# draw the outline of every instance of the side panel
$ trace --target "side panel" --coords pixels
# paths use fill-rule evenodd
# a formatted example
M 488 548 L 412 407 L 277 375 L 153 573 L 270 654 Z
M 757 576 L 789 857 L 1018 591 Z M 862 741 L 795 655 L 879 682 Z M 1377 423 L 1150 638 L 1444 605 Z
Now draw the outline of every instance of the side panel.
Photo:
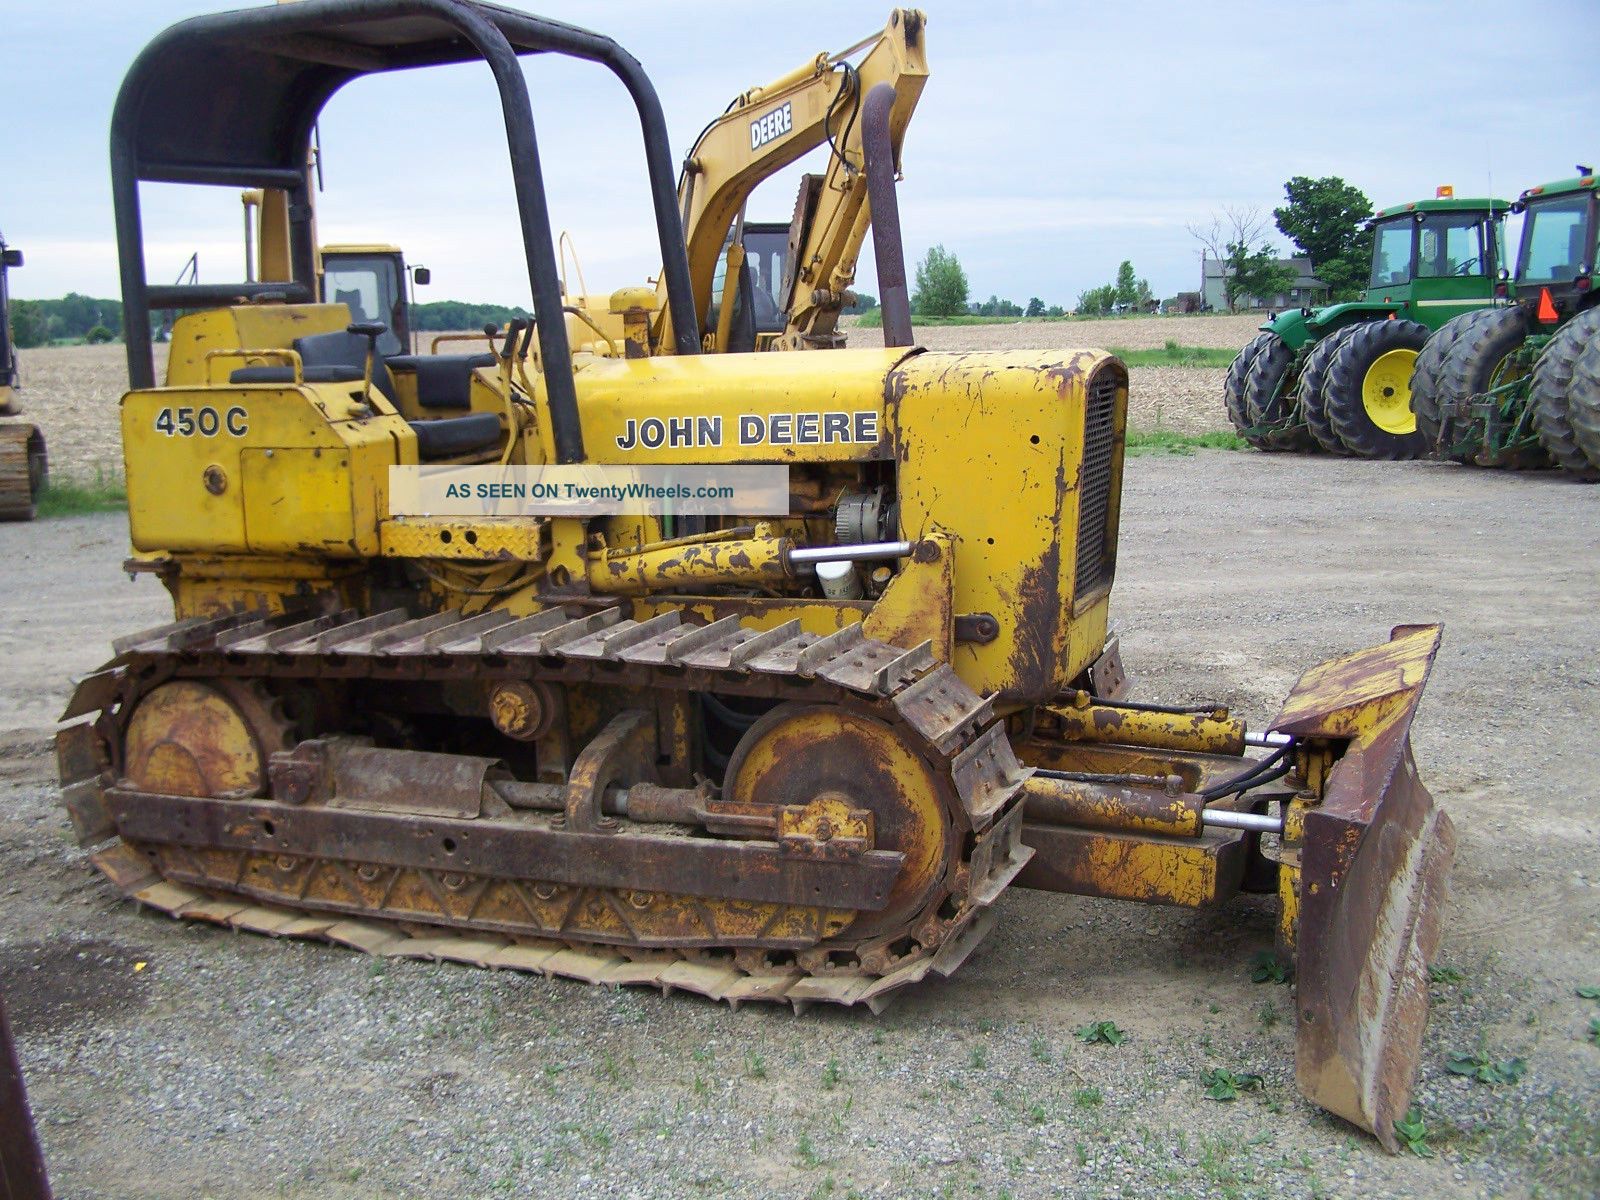
M 975 691 L 999 693 L 1003 701 L 1040 702 L 1060 692 L 1103 648 L 1116 542 L 1127 388 L 1125 367 L 1099 351 L 1079 351 L 1051 361 L 1032 354 L 923 354 L 908 359 L 890 375 L 886 419 L 898 462 L 902 532 L 915 539 L 936 528 L 948 533 L 954 547 L 956 615 L 990 614 L 999 633 L 990 643 L 958 643 L 951 663 Z
M 819 358 L 808 355 L 737 354 L 598 361 L 585 365 L 576 378 L 585 444 L 590 462 L 634 464 L 860 461 L 890 456 L 883 420 L 885 377 L 906 350 L 835 351 Z
M 138 551 L 256 552 L 374 557 L 379 553 L 377 517 L 386 512 L 387 469 L 410 432 L 402 419 L 391 414 L 352 420 L 348 385 L 307 386 L 301 389 L 249 385 L 223 389 L 156 389 L 126 394 L 122 402 L 122 427 L 132 543 Z

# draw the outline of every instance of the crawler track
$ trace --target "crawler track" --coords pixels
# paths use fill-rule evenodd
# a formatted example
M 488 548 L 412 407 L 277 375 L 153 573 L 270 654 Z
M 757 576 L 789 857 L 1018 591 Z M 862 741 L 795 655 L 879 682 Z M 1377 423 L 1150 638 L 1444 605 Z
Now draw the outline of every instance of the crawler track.
M 863 1004 L 877 1012 L 899 988 L 957 968 L 990 926 L 990 906 L 1033 853 L 1021 843 L 1020 783 L 1026 778 L 991 707 L 924 647 L 909 651 L 865 638 L 857 625 L 822 639 L 789 626 L 757 633 L 730 618 L 709 626 L 684 625 L 675 611 L 640 623 L 614 608 L 575 617 L 553 609 L 528 617 L 450 612 L 413 620 L 400 610 L 367 617 L 348 612 L 305 620 L 249 614 L 185 621 L 120 640 L 114 660 L 81 683 L 62 719 L 80 721 L 57 736 L 64 799 L 83 840 L 103 843 L 93 861 L 127 897 L 174 916 L 278 936 L 317 938 L 379 955 L 441 959 L 603 983 L 683 990 L 727 1001 Z M 562 686 L 604 684 L 647 698 L 663 691 L 705 692 L 838 707 L 887 725 L 931 770 L 953 849 L 933 894 L 896 927 L 850 938 L 851 911 L 794 903 L 751 905 L 728 878 L 706 877 L 681 894 L 543 879 L 516 873 L 365 855 L 366 844 L 343 842 L 337 855 L 293 837 L 291 826 L 327 812 L 319 805 L 287 809 L 273 797 L 161 797 L 123 787 L 123 733 L 138 700 L 163 683 L 185 679 L 270 688 L 277 681 L 389 680 L 447 686 L 517 680 Z M 704 830 L 674 826 L 678 844 L 734 846 L 782 860 L 774 843 L 704 838 Z M 518 828 L 552 831 L 548 814 L 517 814 Z M 646 839 L 656 831 L 622 819 L 620 834 Z

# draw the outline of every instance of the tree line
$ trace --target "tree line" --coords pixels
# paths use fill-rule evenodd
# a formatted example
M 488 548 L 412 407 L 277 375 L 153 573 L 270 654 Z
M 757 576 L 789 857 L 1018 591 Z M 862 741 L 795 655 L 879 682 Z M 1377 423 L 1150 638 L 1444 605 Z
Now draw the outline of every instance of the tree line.
M 122 306 L 121 301 L 88 297 L 74 292 L 58 299 L 10 301 L 10 313 L 14 345 L 23 348 L 43 346 L 59 340 L 107 342 L 120 338 L 122 323 Z
M 1368 277 L 1373 235 L 1367 223 L 1375 210 L 1364 192 L 1339 177 L 1294 176 L 1284 184 L 1285 204 L 1272 210 L 1272 224 L 1311 264 L 1317 278 L 1327 285 L 1333 302 L 1353 298 L 1364 289 Z M 1213 216 L 1210 226 L 1189 225 L 1190 233 L 1203 244 L 1209 257 L 1224 264 L 1223 282 L 1226 305 L 1232 310 L 1246 297 L 1271 298 L 1292 289 L 1297 278 L 1296 268 L 1284 260 L 1270 237 L 1268 219 L 1255 208 L 1230 206 Z M 1000 317 L 1061 316 L 1064 310 L 1032 297 L 1025 307 L 993 295 L 986 301 L 970 302 L 967 276 L 955 254 L 938 244 L 929 250 L 916 269 L 912 308 L 916 315 L 938 317 L 973 315 Z M 1121 262 L 1115 280 L 1080 292 L 1074 311 L 1082 316 L 1151 310 L 1157 302 L 1146 280 L 1138 276 L 1130 260 Z
M 1375 210 L 1365 194 L 1339 177 L 1293 177 L 1284 184 L 1285 204 L 1272 210 L 1273 224 L 1313 265 L 1316 276 L 1328 285 L 1334 301 L 1352 298 L 1364 288 L 1368 277 L 1373 235 L 1366 223 Z M 1207 226 L 1189 225 L 1189 230 L 1211 257 L 1224 263 L 1224 294 L 1230 311 L 1245 297 L 1273 297 L 1292 287 L 1296 269 L 1282 261 L 1268 234 L 1267 219 L 1255 208 L 1229 206 Z M 1047 305 L 1035 295 L 1024 306 L 992 294 L 987 300 L 971 301 L 967 276 L 956 255 L 939 244 L 929 249 L 916 268 L 912 307 L 916 316 L 1057 317 L 1067 315 L 1061 305 Z M 110 341 L 121 337 L 122 302 L 70 293 L 59 300 L 13 300 L 11 308 L 14 343 L 25 349 L 61 340 Z M 419 332 L 459 331 L 531 317 L 524 307 L 442 300 L 412 306 L 412 327 Z M 1122 261 L 1114 281 L 1080 292 L 1075 311 L 1087 315 L 1146 310 L 1156 302 L 1147 281 L 1138 276 L 1130 260 Z M 876 298 L 862 293 L 847 312 L 867 312 L 876 306 Z

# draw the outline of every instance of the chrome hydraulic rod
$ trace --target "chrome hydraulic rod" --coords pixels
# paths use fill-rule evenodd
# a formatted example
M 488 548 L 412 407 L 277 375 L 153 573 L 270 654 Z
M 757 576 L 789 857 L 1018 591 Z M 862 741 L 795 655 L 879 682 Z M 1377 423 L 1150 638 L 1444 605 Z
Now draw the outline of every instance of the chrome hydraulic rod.
M 1282 834 L 1284 826 L 1283 817 L 1217 808 L 1207 808 L 1201 811 L 1201 821 L 1203 826 Z
M 1244 736 L 1245 744 L 1250 747 L 1275 749 L 1289 744 L 1292 740 L 1291 735 L 1274 732 L 1264 732 L 1258 733 L 1246 732 Z
M 787 552 L 787 560 L 792 567 L 808 566 L 821 562 L 870 561 L 908 557 L 912 551 L 912 543 L 907 541 L 864 543 L 849 545 L 792 549 Z

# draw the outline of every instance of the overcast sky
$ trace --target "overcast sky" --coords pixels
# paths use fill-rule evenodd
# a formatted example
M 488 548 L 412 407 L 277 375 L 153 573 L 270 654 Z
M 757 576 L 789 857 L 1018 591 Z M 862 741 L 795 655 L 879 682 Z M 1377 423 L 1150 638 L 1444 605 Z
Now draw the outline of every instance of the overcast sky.
M 1198 286 L 1198 246 L 1185 228 L 1229 204 L 1271 210 L 1290 175 L 1341 175 L 1381 205 L 1432 195 L 1436 184 L 1506 196 L 1600 158 L 1594 49 L 1600 33 L 1600 0 L 1310 3 L 1022 3 L 927 0 L 929 81 L 906 140 L 900 200 L 908 258 L 940 242 L 965 265 L 973 294 L 1071 305 L 1081 290 L 1108 280 L 1127 257 L 1161 297 Z M 332 99 L 321 124 L 327 187 L 319 208 L 323 241 L 393 240 L 434 271 L 424 298 L 528 303 L 503 139 L 487 68 L 473 65 L 357 81 Z M 11 283 L 18 297 L 117 293 L 107 159 L 108 118 L 121 76 L 142 46 L 168 23 L 222 6 L 202 0 L 76 0 L 69 4 L 2 0 L 0 229 L 28 258 Z M 799 4 L 522 0 L 522 6 L 611 35 L 643 62 L 663 99 L 676 157 L 733 95 L 882 27 L 889 5 L 825 0 Z M 538 59 L 527 65 L 555 225 L 572 231 L 591 292 L 605 292 L 655 273 L 658 265 L 632 106 L 607 71 L 583 64 Z M 237 192 L 145 187 L 151 278 L 164 282 L 198 251 L 203 281 L 237 280 L 243 273 Z M 801 164 L 758 190 L 749 218 L 788 220 Z M 875 292 L 868 252 L 857 285 Z

